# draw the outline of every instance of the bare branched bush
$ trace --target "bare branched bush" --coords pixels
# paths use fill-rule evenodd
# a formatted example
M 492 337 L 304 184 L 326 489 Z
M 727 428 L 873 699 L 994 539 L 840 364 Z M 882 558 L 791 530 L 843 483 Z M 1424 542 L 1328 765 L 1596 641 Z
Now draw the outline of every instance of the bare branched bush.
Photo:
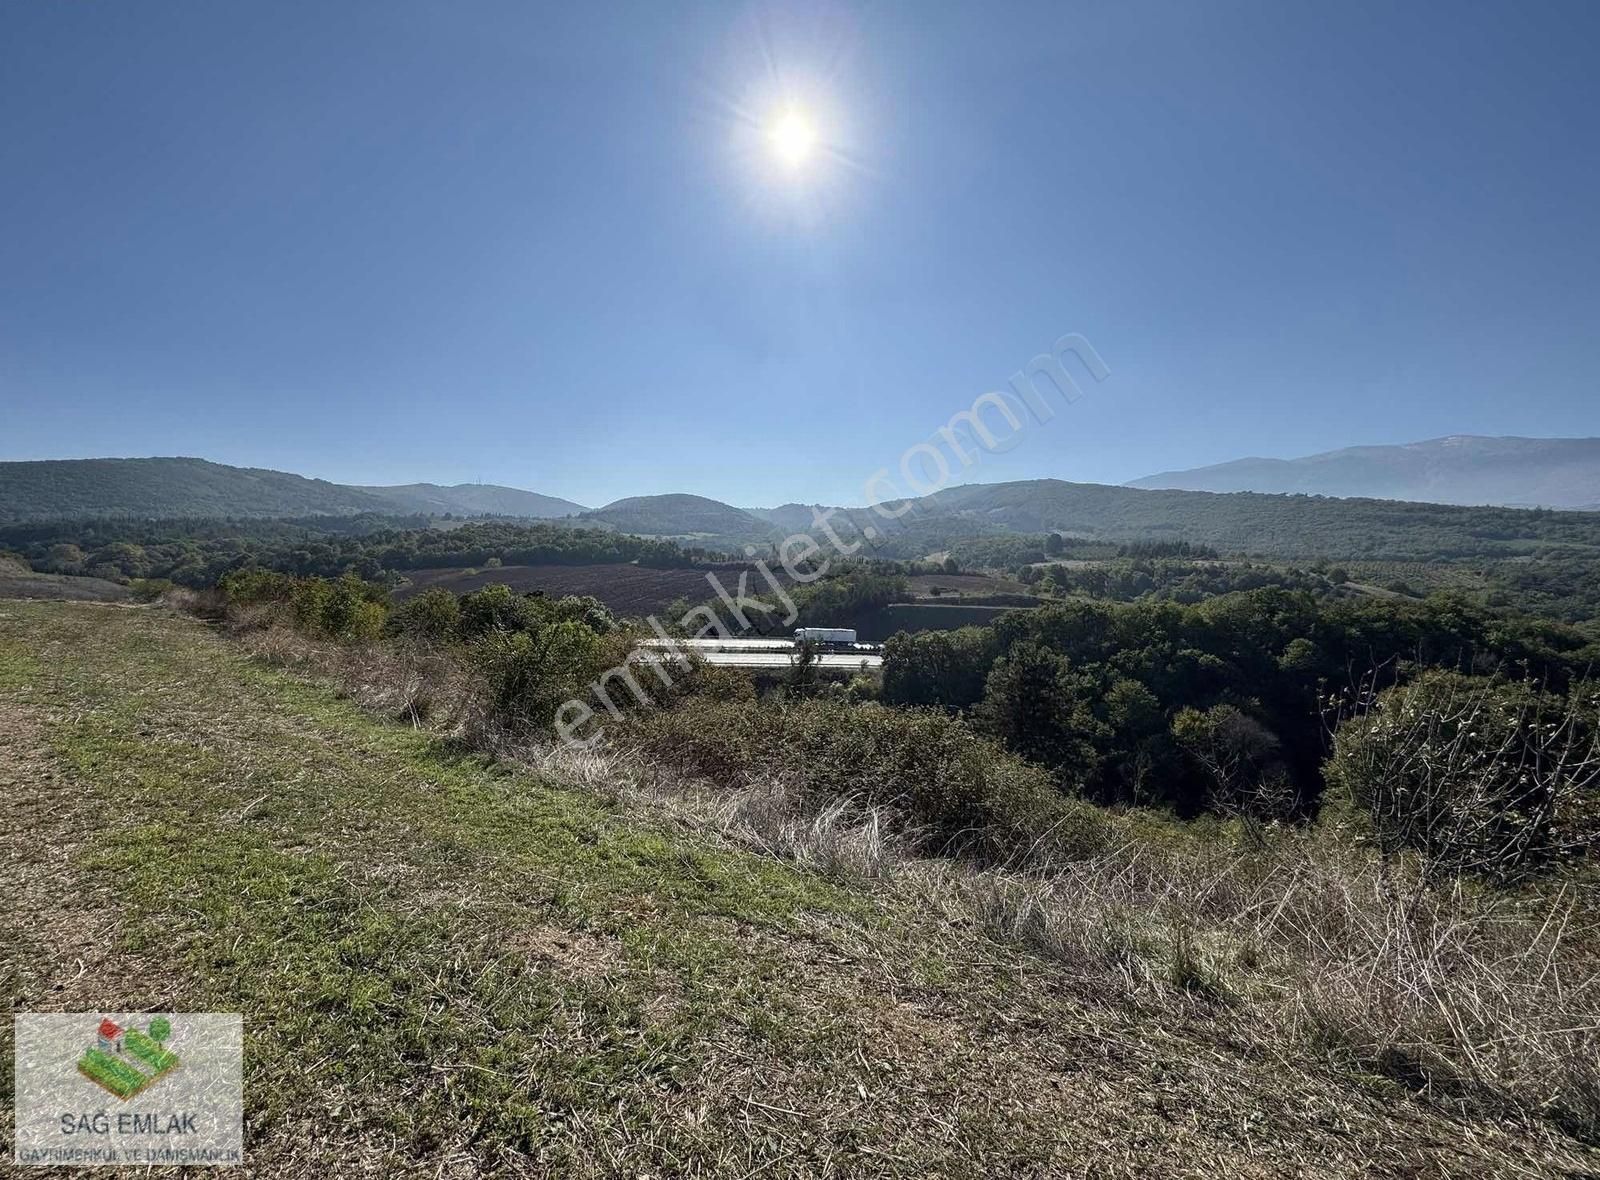
M 1201 767 L 1210 782 L 1210 803 L 1217 812 L 1244 819 L 1247 833 L 1258 846 L 1263 842 L 1260 823 L 1290 816 L 1299 805 L 1298 793 L 1282 759 L 1280 740 L 1259 721 L 1232 705 L 1222 704 L 1203 711 L 1192 708 L 1182 709 L 1172 723 L 1172 732 L 1180 747 Z
M 1363 713 L 1346 721 L 1337 731 L 1329 781 L 1369 818 L 1379 846 L 1389 853 L 1408 848 L 1422 851 L 1436 875 L 1467 872 L 1500 878 L 1516 877 L 1551 859 L 1585 852 L 1594 833 L 1580 817 L 1590 810 L 1600 779 L 1600 705 L 1581 687 L 1568 697 L 1545 692 L 1525 683 L 1508 684 L 1447 673 L 1434 673 L 1372 697 Z

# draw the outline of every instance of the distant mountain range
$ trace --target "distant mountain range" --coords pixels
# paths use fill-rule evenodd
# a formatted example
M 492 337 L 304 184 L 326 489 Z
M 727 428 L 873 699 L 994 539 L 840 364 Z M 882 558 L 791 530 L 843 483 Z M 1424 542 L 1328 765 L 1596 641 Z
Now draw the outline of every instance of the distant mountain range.
M 1491 548 L 1511 554 L 1529 552 L 1534 544 L 1556 543 L 1600 547 L 1600 516 L 1583 511 L 1539 515 L 1512 508 L 1393 502 L 1389 499 L 1107 486 L 1048 480 L 954 486 L 912 502 L 905 514 L 792 503 L 773 508 L 742 508 L 696 495 L 668 494 L 624 498 L 597 509 L 519 489 L 481 485 L 348 486 L 270 470 L 232 467 L 190 458 L 74 460 L 0 463 L 0 525 L 70 517 L 253 517 L 498 515 L 679 540 L 688 545 L 734 553 L 749 545 L 764 550 L 797 532 L 826 536 L 813 523 L 817 510 L 834 513 L 828 528 L 882 557 L 913 558 L 939 553 L 963 538 L 1050 532 L 1103 541 L 1187 541 L 1228 551 L 1293 557 L 1461 555 Z M 1485 472 L 1521 472 L 1529 482 L 1542 470 L 1561 472 L 1561 485 L 1582 505 L 1600 505 L 1600 486 L 1586 496 L 1580 492 L 1581 456 L 1600 450 L 1600 440 L 1457 440 L 1401 448 L 1365 448 L 1331 455 L 1325 471 L 1358 470 L 1351 456 L 1380 452 L 1367 466 L 1367 484 L 1396 497 L 1404 491 L 1392 453 L 1410 453 L 1414 471 L 1432 470 L 1434 495 L 1492 485 L 1489 473 L 1477 484 L 1466 483 L 1466 460 L 1437 458 L 1442 453 L 1487 454 Z M 1554 475 L 1528 501 L 1549 504 Z M 1520 466 L 1504 456 L 1528 443 Z M 1530 453 L 1561 457 L 1540 467 Z
M 699 496 L 671 495 L 633 497 L 573 519 L 572 525 L 605 527 L 732 551 L 751 545 L 764 550 L 792 534 L 805 533 L 827 548 L 827 534 L 815 525 L 815 510 L 832 513 L 827 527 L 862 553 L 907 560 L 937 553 L 965 538 L 1049 532 L 1111 542 L 1186 541 L 1226 551 L 1308 559 L 1333 555 L 1408 560 L 1481 553 L 1514 556 L 1551 542 L 1600 548 L 1600 515 L 1582 512 L 1536 514 L 1522 509 L 1253 493 L 1222 494 L 1179 490 L 1149 490 L 1051 480 L 959 485 L 914 501 L 896 518 L 870 508 L 790 504 L 771 509 L 743 509 Z
M 356 514 L 501 515 L 540 518 L 567 517 L 586 511 L 583 505 L 514 488 L 486 485 L 366 487 L 343 485 L 273 470 L 227 466 L 200 459 L 181 457 L 0 462 L 0 522 L 86 516 L 184 517 L 283 517 Z
M 1600 509 L 1600 438 L 1554 438 L 1454 436 L 1405 445 L 1352 447 L 1296 459 L 1247 458 L 1211 466 L 1161 473 L 1130 482 L 1128 487 L 1218 492 L 1298 493 L 1340 497 L 1360 497 L 1466 505 Z

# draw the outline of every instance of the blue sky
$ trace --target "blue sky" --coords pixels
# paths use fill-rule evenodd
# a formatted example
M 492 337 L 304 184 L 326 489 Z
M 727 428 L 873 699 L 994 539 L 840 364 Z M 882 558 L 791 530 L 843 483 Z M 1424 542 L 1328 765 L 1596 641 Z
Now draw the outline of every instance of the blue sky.
M 181 453 L 353 482 L 498 481 L 596 504 L 625 495 L 685 490 L 743 504 L 862 501 L 862 482 L 1069 330 L 1084 334 L 1110 365 L 1109 380 L 971 477 L 1121 481 L 1168 468 L 1454 434 L 1600 435 L 1600 72 L 1593 68 L 1600 4 L 1185 3 L 561 5 L 514 3 L 4 3 L 0 35 L 0 459 Z M 822 149 L 795 170 L 773 159 L 762 126 L 787 102 L 806 110 Z

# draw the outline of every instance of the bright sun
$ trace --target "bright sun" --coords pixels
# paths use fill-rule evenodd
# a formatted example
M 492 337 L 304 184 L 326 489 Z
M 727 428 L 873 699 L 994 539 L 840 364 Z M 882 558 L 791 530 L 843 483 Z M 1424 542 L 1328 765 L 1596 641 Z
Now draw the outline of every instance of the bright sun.
M 815 130 L 804 112 L 792 107 L 781 112 L 768 128 L 768 137 L 773 151 L 784 164 L 791 168 L 799 168 L 811 154 L 816 142 Z

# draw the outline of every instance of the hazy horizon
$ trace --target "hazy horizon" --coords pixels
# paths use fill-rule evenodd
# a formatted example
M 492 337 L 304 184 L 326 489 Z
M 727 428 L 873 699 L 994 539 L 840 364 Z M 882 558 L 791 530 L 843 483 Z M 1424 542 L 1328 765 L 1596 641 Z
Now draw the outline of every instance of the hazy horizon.
M 688 486 L 619 487 L 601 500 L 583 501 L 547 488 L 479 479 L 443 480 L 421 476 L 378 484 L 364 483 L 314 471 L 285 468 L 264 468 L 259 464 L 228 464 L 232 466 L 273 470 L 347 486 L 401 487 L 410 485 L 461 486 L 497 486 L 569 500 L 586 509 L 598 509 L 623 499 L 673 494 L 695 495 L 747 509 L 770 509 L 793 503 L 855 508 L 869 506 L 869 499 L 831 500 L 808 496 L 771 499 L 734 500 Z M 1460 439 L 1508 439 L 1533 442 L 1600 442 L 1600 436 L 1499 436 L 1447 435 L 1429 439 L 1412 440 L 1411 444 L 1357 444 L 1304 455 L 1266 456 L 1239 456 L 1221 465 L 1254 461 L 1291 461 L 1383 446 L 1412 446 Z M 99 459 L 193 459 L 221 462 L 204 455 L 151 455 L 40 456 L 36 461 L 75 461 Z M 973 473 L 956 472 L 944 487 L 1015 482 L 1007 477 L 985 478 L 980 467 Z M 1145 479 L 1192 469 L 1185 468 L 1164 472 L 1153 472 L 1112 483 L 1108 486 L 1128 486 Z M 1031 476 L 1024 479 L 1065 479 L 1057 476 Z M 1067 482 L 1098 483 L 1103 481 L 1063 480 Z M 1486 505 L 1497 502 L 1488 498 Z M 14 461 L 0 457 L 0 462 Z

